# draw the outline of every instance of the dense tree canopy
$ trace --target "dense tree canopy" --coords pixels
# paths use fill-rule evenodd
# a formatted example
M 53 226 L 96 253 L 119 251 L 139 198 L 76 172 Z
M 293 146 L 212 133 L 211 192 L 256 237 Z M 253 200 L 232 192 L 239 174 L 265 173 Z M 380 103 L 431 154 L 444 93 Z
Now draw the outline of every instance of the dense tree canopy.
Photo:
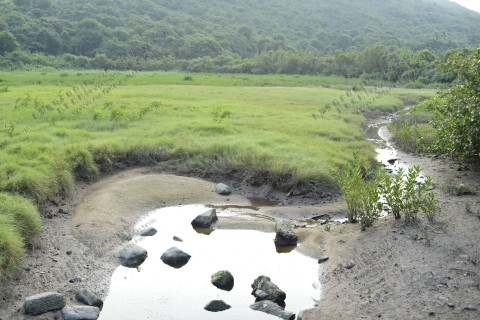
M 220 72 L 309 74 L 319 73 L 371 78 L 395 82 L 414 82 L 418 84 L 434 82 L 450 82 L 453 76 L 435 70 L 436 65 L 457 48 L 471 47 L 480 42 L 480 14 L 472 12 L 446 0 L 304 0 L 300 1 L 278 0 L 146 0 L 137 2 L 122 0 L 87 0 L 83 1 L 65 0 L 0 0 L 0 68 L 13 68 L 31 64 L 65 67 L 87 68 L 96 67 L 122 69 L 148 69 Z

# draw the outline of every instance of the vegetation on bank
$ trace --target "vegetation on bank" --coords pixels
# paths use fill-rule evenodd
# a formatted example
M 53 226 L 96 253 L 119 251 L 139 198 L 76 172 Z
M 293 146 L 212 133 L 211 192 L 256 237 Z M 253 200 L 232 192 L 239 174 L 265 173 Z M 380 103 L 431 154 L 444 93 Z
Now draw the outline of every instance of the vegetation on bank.
M 454 74 L 458 79 L 458 84 L 446 90 L 441 91 L 435 96 L 416 105 L 404 113 L 391 127 L 400 146 L 409 151 L 423 153 L 430 152 L 447 155 L 463 161 L 479 162 L 480 158 L 480 91 L 479 87 L 480 79 L 480 46 L 466 55 L 452 55 L 441 68 Z
M 0 118 L 0 192 L 11 199 L 24 199 L 27 210 L 38 219 L 36 207 L 55 195 L 68 194 L 71 190 L 75 179 L 93 179 L 101 173 L 136 165 L 151 165 L 174 162 L 175 170 L 203 176 L 210 175 L 236 177 L 255 185 L 268 184 L 282 190 L 325 196 L 338 188 L 332 174 L 334 168 L 353 160 L 352 150 L 363 157 L 374 158 L 373 146 L 364 139 L 364 128 L 366 121 L 362 113 L 378 110 L 393 112 L 403 106 L 401 96 L 430 96 L 433 91 L 365 87 L 361 81 L 336 77 L 223 75 L 141 72 L 57 71 L 53 72 L 0 72 L 1 85 L 0 98 L 2 107 Z M 10 270 L 20 262 L 11 257 L 21 257 L 22 248 L 32 245 L 40 229 L 30 226 L 31 233 L 25 235 L 19 226 L 25 226 L 28 218 L 22 215 L 12 215 L 11 211 L 0 218 L 5 220 L 0 235 L 3 269 Z M 28 225 L 37 225 L 34 219 Z

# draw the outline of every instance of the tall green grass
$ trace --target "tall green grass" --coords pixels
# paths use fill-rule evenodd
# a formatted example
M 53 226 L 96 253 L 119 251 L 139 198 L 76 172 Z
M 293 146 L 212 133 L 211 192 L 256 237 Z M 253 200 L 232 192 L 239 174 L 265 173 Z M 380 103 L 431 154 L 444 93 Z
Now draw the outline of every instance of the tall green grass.
M 257 185 L 268 184 L 285 191 L 294 190 L 319 196 L 326 192 L 333 193 L 339 191 L 332 174 L 335 168 L 352 161 L 355 151 L 360 157 L 373 158 L 375 148 L 364 139 L 365 119 L 347 93 L 353 86 L 360 87 L 361 80 L 335 77 L 222 75 L 190 74 L 191 80 L 185 81 L 186 74 L 150 72 L 140 73 L 119 73 L 92 71 L 45 71 L 41 72 L 0 72 L 0 78 L 9 89 L 0 95 L 0 187 L 0 207 L 14 199 L 27 199 L 36 205 L 45 203 L 51 196 L 70 193 L 75 179 L 92 179 L 102 172 L 109 172 L 136 165 L 161 165 L 168 169 L 204 177 L 235 178 Z M 31 227 L 32 233 L 24 233 L 23 226 L 40 223 L 7 208 L 1 219 L 0 257 L 2 270 L 10 270 L 20 262 L 24 247 L 32 246 L 39 229 Z M 416 95 L 416 90 L 392 89 L 374 100 L 364 111 L 395 111 L 403 106 L 401 95 Z M 311 116 L 333 101 L 345 101 L 346 106 L 324 112 L 320 118 Z M 27 206 L 26 201 L 23 205 L 34 216 L 39 216 L 34 205 Z M 370 99 L 368 93 L 361 99 Z M 421 95 L 429 94 L 422 90 Z

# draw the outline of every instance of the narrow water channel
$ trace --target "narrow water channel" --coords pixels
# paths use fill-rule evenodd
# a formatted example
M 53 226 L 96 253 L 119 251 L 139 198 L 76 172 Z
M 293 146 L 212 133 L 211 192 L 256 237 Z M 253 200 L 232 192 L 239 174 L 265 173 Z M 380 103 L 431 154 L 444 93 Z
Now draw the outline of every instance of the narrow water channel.
M 285 309 L 297 314 L 302 310 L 312 308 L 320 296 L 317 261 L 301 254 L 294 250 L 288 253 L 278 253 L 273 241 L 275 234 L 248 230 L 215 230 L 208 235 L 198 232 L 192 228 L 191 222 L 194 217 L 208 210 L 204 205 L 192 205 L 158 209 L 152 212 L 135 227 L 139 230 L 154 226 L 159 232 L 151 237 L 137 237 L 132 241 L 148 250 L 148 259 L 137 269 L 131 269 L 119 266 L 112 276 L 110 290 L 99 319 L 103 320 L 124 319 L 271 319 L 276 317 L 252 310 L 248 307 L 256 301 L 251 294 L 251 284 L 259 275 L 266 275 L 285 292 L 287 296 Z M 160 257 L 164 251 L 174 246 L 179 248 L 192 256 L 189 262 L 180 269 L 171 268 L 161 261 Z M 235 281 L 234 289 L 229 292 L 220 290 L 211 284 L 211 274 L 221 270 L 228 270 L 233 274 Z M 210 301 L 222 299 L 233 307 L 229 310 L 217 313 L 208 312 L 202 308 Z M 232 215 L 228 208 L 217 215 Z M 184 241 L 174 241 L 175 236 Z M 235 214 L 242 210 L 236 207 Z

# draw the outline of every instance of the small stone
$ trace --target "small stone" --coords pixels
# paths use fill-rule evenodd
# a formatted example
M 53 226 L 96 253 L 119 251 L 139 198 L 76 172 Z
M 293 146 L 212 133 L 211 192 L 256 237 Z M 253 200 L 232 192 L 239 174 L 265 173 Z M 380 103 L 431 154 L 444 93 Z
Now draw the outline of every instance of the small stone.
M 47 292 L 45 293 L 38 294 L 26 298 L 24 304 L 25 312 L 30 315 L 36 315 L 44 313 L 55 310 L 61 309 L 65 306 L 66 302 L 65 298 L 60 294 L 56 292 Z
M 466 311 L 478 311 L 477 307 L 472 306 L 468 306 L 463 309 Z
M 94 320 L 98 319 L 100 312 L 99 308 L 91 306 L 67 306 L 69 307 L 64 307 L 62 310 L 62 315 L 63 313 L 64 320 Z
M 345 269 L 349 270 L 355 267 L 356 264 L 355 264 L 353 260 L 350 260 L 348 264 L 346 266 L 345 264 Z
M 225 184 L 221 183 L 220 183 L 216 185 L 216 193 L 222 195 L 230 195 L 231 193 L 231 191 L 230 187 Z
M 155 228 L 151 227 L 146 229 L 142 231 L 141 231 L 140 235 L 144 237 L 154 236 L 157 232 L 157 230 Z
M 429 314 L 429 316 L 435 316 L 435 312 L 434 311 L 430 311 Z
M 255 280 L 251 286 L 253 290 L 253 294 L 257 299 L 264 300 L 269 300 L 274 302 L 278 304 L 283 304 L 286 298 L 286 293 L 273 283 L 269 277 L 264 276 L 260 276 Z
M 456 308 L 455 307 L 455 304 L 451 303 L 448 303 L 448 307 L 452 309 Z
M 227 310 L 231 308 L 231 306 L 226 303 L 222 300 L 213 300 L 206 304 L 204 308 L 204 309 L 211 312 L 219 312 Z
M 257 302 L 249 306 L 253 310 L 260 311 L 280 318 L 284 320 L 294 320 L 295 318 L 295 314 L 291 312 L 286 311 L 274 302 L 267 300 L 263 301 Z
M 228 271 L 227 270 L 223 270 L 212 274 L 211 279 L 211 283 L 218 288 L 222 290 L 229 291 L 233 290 L 234 284 L 234 278 L 232 274 Z
M 179 242 L 183 242 L 183 239 L 180 238 L 176 236 L 175 237 L 174 235 L 173 240 Z
M 97 297 L 97 295 L 90 290 L 85 288 L 78 290 L 75 296 L 78 301 L 87 305 L 97 307 L 101 310 L 103 307 L 103 301 Z
M 322 257 L 324 258 L 319 258 L 318 260 L 318 264 L 321 264 L 329 260 L 329 257 Z
M 71 252 L 70 250 L 66 252 L 67 255 L 71 255 L 72 254 L 72 250 Z
M 189 260 L 191 257 L 190 255 L 175 247 L 172 247 L 163 253 L 160 259 L 166 264 L 174 268 L 180 268 L 187 264 Z
M 74 278 L 69 280 L 69 283 L 78 283 L 82 282 L 82 279 L 78 276 L 77 276 Z
M 218 219 L 215 209 L 211 209 L 199 215 L 191 222 L 192 226 L 196 227 L 205 228 L 210 228 Z
M 297 235 L 293 232 L 292 227 L 290 221 L 284 219 L 281 219 L 277 220 L 275 228 L 276 232 L 276 236 L 274 240 L 275 245 L 283 246 L 292 245 L 297 245 L 298 239 Z
M 122 265 L 126 267 L 133 268 L 135 268 L 139 266 L 144 262 L 148 255 L 147 251 L 143 248 L 137 245 L 133 244 L 129 244 L 121 251 L 120 256 L 120 260 Z

